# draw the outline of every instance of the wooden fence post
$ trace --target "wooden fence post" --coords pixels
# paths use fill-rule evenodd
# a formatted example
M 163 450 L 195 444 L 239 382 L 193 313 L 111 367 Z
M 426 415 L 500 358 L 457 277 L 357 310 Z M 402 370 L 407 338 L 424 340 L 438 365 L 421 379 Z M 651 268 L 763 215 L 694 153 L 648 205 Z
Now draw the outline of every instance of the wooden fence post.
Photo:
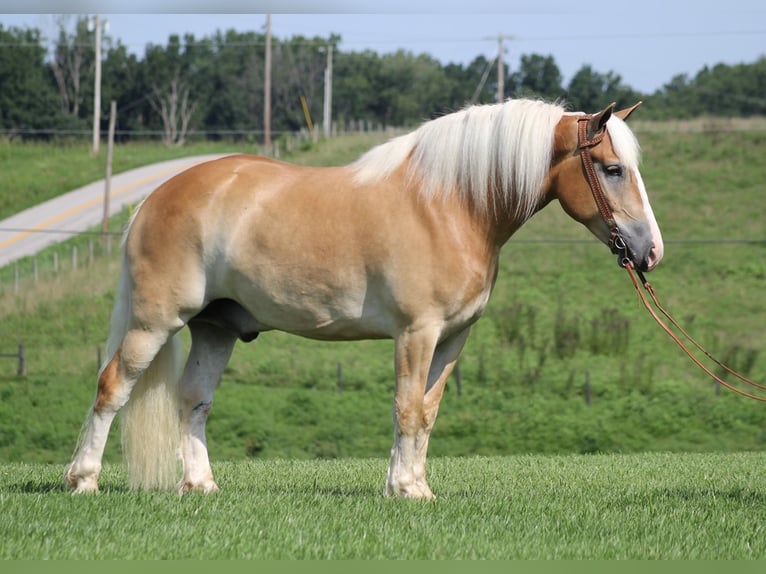
M 23 344 L 20 344 L 18 348 L 18 369 L 17 374 L 20 376 L 26 376 L 25 353 L 25 349 Z

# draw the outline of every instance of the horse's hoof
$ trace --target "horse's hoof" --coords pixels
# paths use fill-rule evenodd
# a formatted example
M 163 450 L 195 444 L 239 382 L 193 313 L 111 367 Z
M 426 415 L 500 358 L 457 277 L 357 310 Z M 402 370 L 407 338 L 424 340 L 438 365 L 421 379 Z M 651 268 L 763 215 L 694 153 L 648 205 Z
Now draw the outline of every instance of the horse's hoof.
M 418 500 L 431 500 L 435 499 L 435 496 L 427 484 L 414 484 L 406 486 L 400 485 L 396 486 L 391 484 L 386 484 L 385 494 L 386 496 Z
M 66 486 L 73 494 L 94 493 L 98 492 L 97 476 L 79 476 L 72 472 L 72 468 L 67 468 L 64 475 L 64 481 Z
M 178 488 L 178 494 L 181 495 L 194 492 L 207 494 L 219 492 L 219 488 L 213 480 L 210 480 L 195 484 L 187 481 L 180 484 Z

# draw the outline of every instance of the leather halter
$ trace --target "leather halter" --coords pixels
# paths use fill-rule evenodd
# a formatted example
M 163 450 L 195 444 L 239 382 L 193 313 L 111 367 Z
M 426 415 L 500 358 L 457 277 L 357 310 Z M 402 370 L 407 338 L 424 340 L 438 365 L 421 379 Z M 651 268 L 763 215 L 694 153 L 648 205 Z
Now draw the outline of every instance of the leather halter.
M 652 317 L 662 328 L 681 348 L 694 363 L 719 384 L 740 395 L 757 401 L 766 402 L 766 397 L 744 391 L 732 385 L 714 373 L 698 359 L 681 339 L 659 316 L 639 286 L 649 293 L 654 305 L 681 334 L 696 348 L 721 368 L 744 383 L 761 391 L 766 391 L 766 386 L 751 380 L 735 371 L 715 358 L 687 333 L 660 303 L 656 291 L 633 262 L 633 258 L 628 246 L 620 232 L 602 189 L 589 151 L 603 140 L 606 130 L 602 130 L 589 139 L 587 135 L 588 122 L 594 117 L 590 115 L 585 115 L 578 118 L 578 148 L 588 183 L 600 213 L 610 232 L 608 244 L 612 252 L 620 256 L 620 265 L 625 268 L 643 304 Z
M 578 118 L 578 148 L 588 183 L 597 206 L 602 217 L 609 229 L 610 234 L 608 245 L 613 253 L 620 256 L 620 265 L 624 267 L 632 260 L 627 244 L 620 232 L 603 191 L 593 163 L 590 150 L 602 141 L 606 132 L 605 127 L 591 138 L 588 138 L 587 131 L 588 122 L 592 119 L 593 115 L 586 115 Z

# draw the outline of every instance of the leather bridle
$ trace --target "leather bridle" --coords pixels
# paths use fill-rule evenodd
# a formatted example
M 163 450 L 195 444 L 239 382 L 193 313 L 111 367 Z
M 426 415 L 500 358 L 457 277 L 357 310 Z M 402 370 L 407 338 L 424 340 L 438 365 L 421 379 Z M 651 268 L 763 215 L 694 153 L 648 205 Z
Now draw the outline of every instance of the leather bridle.
M 596 133 L 592 138 L 588 138 L 587 128 L 592 116 L 588 115 L 578 118 L 578 149 L 589 186 L 601 216 L 608 227 L 610 235 L 607 243 L 613 253 L 620 257 L 620 265 L 624 267 L 632 260 L 627 243 L 621 234 L 611 209 L 604 194 L 591 157 L 591 149 L 601 143 L 606 132 L 605 128 Z
M 578 116 L 578 149 L 589 186 L 601 216 L 609 229 L 608 245 L 613 254 L 619 255 L 619 264 L 626 269 L 643 305 L 654 319 L 673 340 L 677 343 L 690 359 L 715 381 L 726 388 L 742 396 L 766 403 L 766 397 L 753 394 L 739 389 L 715 374 L 697 358 L 680 338 L 659 316 L 641 289 L 641 285 L 650 296 L 657 309 L 695 347 L 718 366 L 744 383 L 762 391 L 766 391 L 766 386 L 751 380 L 738 373 L 714 357 L 686 332 L 660 303 L 655 290 L 635 264 L 629 246 L 620 232 L 613 214 L 604 194 L 591 157 L 591 149 L 601 143 L 606 132 L 605 126 L 591 138 L 588 137 L 587 130 L 589 122 L 593 119 L 593 115 Z

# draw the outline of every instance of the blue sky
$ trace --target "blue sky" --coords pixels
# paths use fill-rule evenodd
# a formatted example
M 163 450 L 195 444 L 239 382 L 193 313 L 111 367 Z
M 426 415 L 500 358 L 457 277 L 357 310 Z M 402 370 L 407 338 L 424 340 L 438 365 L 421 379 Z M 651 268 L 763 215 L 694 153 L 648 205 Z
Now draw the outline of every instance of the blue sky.
M 53 12 L 80 13 L 102 13 L 109 22 L 108 34 L 141 56 L 147 43 L 164 44 L 171 33 L 191 33 L 200 37 L 231 28 L 241 31 L 263 30 L 266 12 L 272 13 L 272 31 L 276 37 L 341 35 L 341 51 L 370 49 L 382 53 L 403 49 L 416 53 L 429 53 L 440 61 L 466 64 L 479 55 L 495 57 L 498 35 L 504 35 L 505 58 L 512 68 L 518 68 L 520 54 L 553 55 L 567 83 L 581 66 L 589 63 L 597 72 L 615 71 L 625 83 L 643 92 L 653 92 L 679 73 L 694 75 L 705 65 L 749 63 L 766 54 L 766 3 L 761 0 L 730 0 L 726 2 L 647 0 L 630 4 L 601 0 L 591 0 L 586 4 L 560 0 L 542 1 L 457 0 L 422 1 L 386 0 L 385 5 L 367 0 L 183 0 L 0 0 L 0 25 L 37 27 L 52 36 L 56 28 Z

